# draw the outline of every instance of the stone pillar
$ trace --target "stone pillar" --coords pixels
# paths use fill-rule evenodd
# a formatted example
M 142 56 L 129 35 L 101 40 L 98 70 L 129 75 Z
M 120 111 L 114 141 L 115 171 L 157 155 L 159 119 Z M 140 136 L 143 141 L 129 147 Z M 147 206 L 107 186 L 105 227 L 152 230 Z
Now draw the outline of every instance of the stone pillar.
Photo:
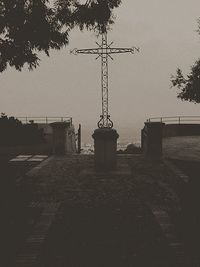
M 107 171 L 115 169 L 117 161 L 117 140 L 119 136 L 116 130 L 107 128 L 103 128 L 101 129 L 97 129 L 95 130 L 93 135 L 92 136 L 94 140 L 94 144 L 95 156 L 94 154 L 95 160 L 95 166 L 96 170 L 101 171 Z
M 142 142 L 143 152 L 145 156 L 153 158 L 158 158 L 162 157 L 162 142 L 163 132 L 163 128 L 165 124 L 160 122 L 146 122 L 145 125 L 144 129 L 142 131 Z
M 69 127 L 69 123 L 65 122 L 55 122 L 50 124 L 53 130 L 53 154 L 62 155 L 66 154 L 66 146 L 67 128 Z
M 66 152 L 70 154 L 75 153 L 76 151 L 76 145 L 75 134 L 75 130 L 73 125 L 71 125 L 71 126 L 67 128 L 66 137 Z

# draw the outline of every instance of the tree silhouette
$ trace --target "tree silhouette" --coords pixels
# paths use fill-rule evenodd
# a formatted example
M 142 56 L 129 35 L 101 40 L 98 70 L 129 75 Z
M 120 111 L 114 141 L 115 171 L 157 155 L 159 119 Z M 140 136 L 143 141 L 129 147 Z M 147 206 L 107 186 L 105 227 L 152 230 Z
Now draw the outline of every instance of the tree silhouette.
M 6 71 L 7 66 L 15 67 L 17 70 L 21 70 L 25 63 L 27 63 L 30 70 L 37 67 L 39 64 L 38 52 L 43 51 L 48 57 L 50 49 L 56 49 L 58 50 L 67 45 L 69 41 L 69 33 L 74 27 L 78 26 L 82 31 L 85 27 L 88 30 L 93 30 L 97 32 L 105 30 L 105 26 L 110 26 L 113 22 L 113 9 L 121 4 L 121 0 L 88 0 L 83 4 L 78 0 L 56 0 L 52 1 L 46 0 L 0 0 L 0 72 Z
M 32 123 L 24 124 L 16 118 L 12 117 L 8 117 L 5 113 L 1 113 L 0 120 L 0 146 L 24 145 L 31 144 L 37 144 L 44 143 L 44 141 L 43 130 L 39 129 L 38 128 L 37 124 Z
M 184 100 L 196 103 L 200 103 L 200 59 L 199 59 L 191 66 L 191 70 L 189 74 L 185 77 L 184 76 L 181 69 L 179 68 L 177 69 L 176 76 L 172 76 L 171 80 L 172 84 L 172 86 L 178 88 L 179 90 L 177 97 L 183 100 Z M 197 31 L 199 35 L 200 33 L 200 17 L 198 20 L 198 29 Z

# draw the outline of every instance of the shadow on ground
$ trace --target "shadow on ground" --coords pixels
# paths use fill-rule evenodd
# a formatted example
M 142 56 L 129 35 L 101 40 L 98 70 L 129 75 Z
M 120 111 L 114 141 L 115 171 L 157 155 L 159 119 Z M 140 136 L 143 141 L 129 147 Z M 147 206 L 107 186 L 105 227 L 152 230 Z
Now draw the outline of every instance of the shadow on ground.
M 135 204 L 129 207 L 125 206 L 119 206 L 111 208 L 104 206 L 89 208 L 81 207 L 70 207 L 66 204 L 63 204 L 49 232 L 42 255 L 39 266 L 58 267 L 65 266 L 88 267 L 97 266 L 95 267 L 110 266 L 120 267 L 137 266 L 171 266 L 170 261 L 170 252 L 159 228 L 151 212 L 145 207 L 136 201 Z

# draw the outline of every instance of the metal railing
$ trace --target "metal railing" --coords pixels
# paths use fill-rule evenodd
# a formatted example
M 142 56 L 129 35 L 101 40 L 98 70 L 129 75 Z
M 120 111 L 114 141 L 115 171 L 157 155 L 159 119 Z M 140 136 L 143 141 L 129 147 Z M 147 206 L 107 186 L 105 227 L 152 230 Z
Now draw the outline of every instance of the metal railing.
M 156 117 L 150 118 L 146 121 L 149 122 L 155 122 L 172 123 L 177 124 L 186 123 L 188 124 L 192 122 L 195 123 L 193 122 L 198 123 L 200 123 L 200 116 L 174 116 L 170 117 Z
M 23 123 L 25 124 L 32 123 L 42 123 L 47 124 L 55 122 L 69 122 L 71 126 L 72 124 L 72 118 L 70 117 L 15 117 Z

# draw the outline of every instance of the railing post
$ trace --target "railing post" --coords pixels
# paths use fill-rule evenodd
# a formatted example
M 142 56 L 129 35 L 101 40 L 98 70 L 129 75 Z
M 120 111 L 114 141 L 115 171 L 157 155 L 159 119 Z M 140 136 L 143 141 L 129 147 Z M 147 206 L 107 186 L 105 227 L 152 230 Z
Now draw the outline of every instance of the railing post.
M 180 123 L 181 117 L 179 115 L 179 125 Z
M 46 116 L 46 124 L 48 124 L 48 118 Z

